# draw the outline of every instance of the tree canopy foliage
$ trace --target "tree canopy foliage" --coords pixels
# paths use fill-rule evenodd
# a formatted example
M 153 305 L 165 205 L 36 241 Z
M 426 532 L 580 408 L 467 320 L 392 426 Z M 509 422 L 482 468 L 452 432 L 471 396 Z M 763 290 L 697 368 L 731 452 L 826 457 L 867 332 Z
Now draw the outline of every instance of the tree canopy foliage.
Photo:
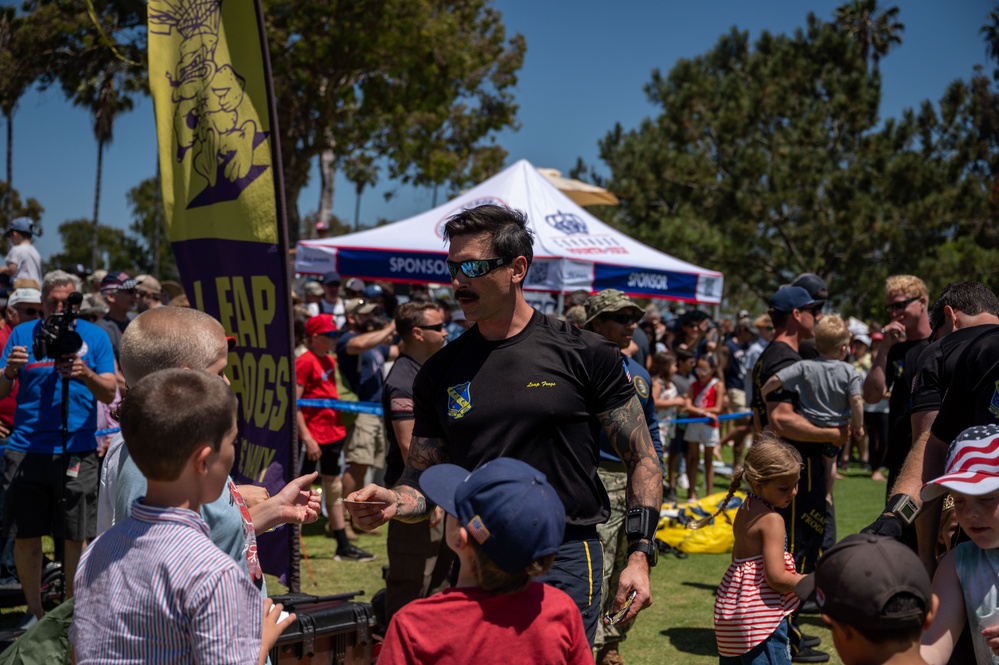
M 791 35 L 763 34 L 751 45 L 747 33 L 733 29 L 704 55 L 679 62 L 665 75 L 655 70 L 644 92 L 662 112 L 628 132 L 617 126 L 600 142 L 600 155 L 610 168 L 609 186 L 622 200 L 620 209 L 606 211 L 612 223 L 652 245 L 725 272 L 729 300 L 740 303 L 756 303 L 801 272 L 815 272 L 827 279 L 834 302 L 853 314 L 871 315 L 881 303 L 883 279 L 891 273 L 911 273 L 924 276 L 934 293 L 955 278 L 983 278 L 998 287 L 999 244 L 995 236 L 996 97 L 986 77 L 952 83 L 936 106 L 928 102 L 896 119 L 880 119 L 880 72 L 867 66 L 872 53 L 884 54 L 901 28 L 894 9 L 880 25 L 892 35 L 859 38 L 852 29 L 808 15 L 807 26 Z

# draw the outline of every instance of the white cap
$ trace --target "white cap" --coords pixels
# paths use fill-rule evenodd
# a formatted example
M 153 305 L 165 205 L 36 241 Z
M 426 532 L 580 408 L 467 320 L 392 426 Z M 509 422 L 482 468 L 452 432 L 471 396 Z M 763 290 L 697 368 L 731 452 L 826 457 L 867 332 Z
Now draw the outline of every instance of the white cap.
M 40 290 L 31 288 L 20 288 L 12 292 L 8 299 L 7 306 L 11 307 L 21 303 L 32 304 L 41 304 L 41 294 Z

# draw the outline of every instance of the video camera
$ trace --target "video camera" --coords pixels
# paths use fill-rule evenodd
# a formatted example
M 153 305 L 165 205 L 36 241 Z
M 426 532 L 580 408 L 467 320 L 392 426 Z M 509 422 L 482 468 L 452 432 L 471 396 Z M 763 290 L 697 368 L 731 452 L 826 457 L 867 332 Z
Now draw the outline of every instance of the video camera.
M 71 327 L 78 315 L 78 309 L 83 299 L 83 295 L 78 292 L 72 292 L 68 297 L 64 305 L 63 311 L 51 315 L 42 322 L 34 338 L 32 350 L 36 359 L 48 358 L 59 360 L 69 355 L 75 354 L 83 345 L 83 341 L 80 335 Z

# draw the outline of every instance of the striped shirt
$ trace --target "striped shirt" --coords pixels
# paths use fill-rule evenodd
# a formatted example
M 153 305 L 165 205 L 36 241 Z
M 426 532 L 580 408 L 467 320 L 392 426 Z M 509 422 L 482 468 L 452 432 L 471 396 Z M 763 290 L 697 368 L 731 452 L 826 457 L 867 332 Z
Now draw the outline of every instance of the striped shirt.
M 167 664 L 197 663 L 247 665 L 258 661 L 261 643 L 262 605 L 259 593 L 243 570 L 209 540 L 209 528 L 197 513 L 185 509 L 148 506 L 137 500 L 132 505 L 130 517 L 114 525 L 83 552 L 75 579 L 75 612 L 70 634 L 78 665 L 102 663 Z
M 793 592 L 780 593 L 766 583 L 764 575 L 763 555 L 734 560 L 726 572 L 718 589 L 714 607 L 714 621 L 716 638 L 719 654 L 723 656 L 740 656 L 765 640 L 776 630 L 782 620 L 798 606 L 798 599 Z M 785 570 L 795 572 L 794 560 L 790 553 L 785 552 Z

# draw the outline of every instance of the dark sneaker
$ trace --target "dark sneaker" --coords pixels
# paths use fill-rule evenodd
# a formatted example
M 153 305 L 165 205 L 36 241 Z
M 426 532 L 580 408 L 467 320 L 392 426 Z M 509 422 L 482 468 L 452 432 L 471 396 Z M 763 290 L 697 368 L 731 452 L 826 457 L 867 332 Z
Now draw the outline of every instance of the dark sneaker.
M 828 662 L 830 658 L 829 654 L 824 652 L 819 651 L 812 648 L 801 648 L 798 653 L 792 656 L 792 663 L 821 663 Z
M 337 561 L 371 561 L 375 559 L 374 555 L 353 545 L 349 545 L 345 548 L 339 548 L 334 558 Z
M 821 643 L 821 638 L 817 636 L 811 636 L 803 634 L 800 639 L 799 643 L 801 648 L 813 648 L 819 646 Z

